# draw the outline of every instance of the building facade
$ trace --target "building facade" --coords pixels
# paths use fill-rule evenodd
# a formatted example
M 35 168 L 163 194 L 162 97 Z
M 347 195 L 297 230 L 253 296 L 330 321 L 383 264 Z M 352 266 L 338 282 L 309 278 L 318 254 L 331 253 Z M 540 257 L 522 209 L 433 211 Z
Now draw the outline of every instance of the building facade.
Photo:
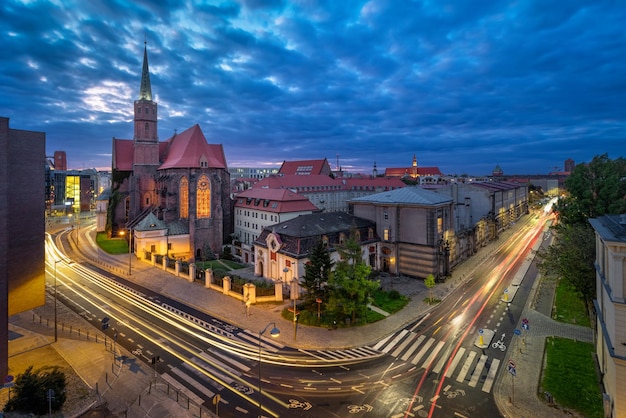
M 9 128 L 9 118 L 0 117 L 0 377 L 8 376 L 8 320 L 9 316 L 43 305 L 45 301 L 45 233 L 44 206 L 41 198 L 45 196 L 45 178 L 44 174 L 45 158 L 45 133 Z
M 416 186 L 402 188 L 350 200 L 351 213 L 360 218 L 367 219 L 375 223 L 377 235 L 381 237 L 378 265 L 382 271 L 419 278 L 425 278 L 432 273 L 438 280 L 444 280 L 456 262 L 456 240 L 453 219 L 454 202 L 451 198 Z
M 207 247 L 215 254 L 219 253 L 225 240 L 232 232 L 231 202 L 229 197 L 230 178 L 222 145 L 208 143 L 200 127 L 196 125 L 161 142 L 157 135 L 158 112 L 157 103 L 153 101 L 148 66 L 147 48 L 144 48 L 143 66 L 139 97 L 134 103 L 134 136 L 132 140 L 114 138 L 112 157 L 112 183 L 107 214 L 107 231 L 113 234 L 134 228 L 151 212 L 171 230 L 165 235 L 170 238 L 175 231 L 179 234 L 188 236 L 187 248 L 175 249 L 181 258 L 202 258 L 208 255 Z
M 297 284 L 306 272 L 304 267 L 308 260 L 308 256 L 316 244 L 321 240 L 325 243 L 329 250 L 332 261 L 339 261 L 337 247 L 343 244 L 354 230 L 355 237 L 361 245 L 363 261 L 374 269 L 379 269 L 377 262 L 377 256 L 379 239 L 376 234 L 374 222 L 340 212 L 329 213 L 315 213 L 307 215 L 302 215 L 284 222 L 265 228 L 254 244 L 255 254 L 255 275 L 290 284 L 294 278 Z
M 614 418 L 626 416 L 626 214 L 620 215 L 607 215 L 589 220 L 595 232 L 596 250 L 596 298 L 594 302 L 596 314 L 596 353 L 601 379 L 605 392 L 604 396 L 605 416 Z
M 239 256 L 244 263 L 254 263 L 254 248 L 253 244 L 266 227 L 283 222 L 301 215 L 309 214 L 318 210 L 307 197 L 286 189 L 252 188 L 237 195 L 234 205 L 234 239 L 235 255 Z

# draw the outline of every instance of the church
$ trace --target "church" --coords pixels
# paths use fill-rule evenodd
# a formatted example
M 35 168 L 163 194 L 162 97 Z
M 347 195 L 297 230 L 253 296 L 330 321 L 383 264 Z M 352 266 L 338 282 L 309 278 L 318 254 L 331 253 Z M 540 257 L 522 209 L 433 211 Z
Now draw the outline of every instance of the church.
M 232 232 L 230 189 L 230 177 L 222 144 L 209 144 L 198 124 L 163 141 L 159 141 L 157 128 L 158 120 L 158 105 L 153 100 L 148 63 L 147 44 L 144 51 L 139 98 L 134 101 L 134 139 L 112 139 L 112 184 L 107 197 L 106 230 L 112 236 L 128 234 L 136 257 L 146 259 L 158 255 L 185 260 L 204 259 L 212 254 L 219 254 L 225 241 Z

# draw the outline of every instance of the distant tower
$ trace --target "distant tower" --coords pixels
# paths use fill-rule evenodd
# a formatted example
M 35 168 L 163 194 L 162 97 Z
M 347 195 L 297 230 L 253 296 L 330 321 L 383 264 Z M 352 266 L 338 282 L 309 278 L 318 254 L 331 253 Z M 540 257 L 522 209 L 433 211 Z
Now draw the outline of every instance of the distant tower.
M 57 170 L 62 171 L 66 171 L 67 169 L 66 151 L 55 151 L 54 154 L 54 169 Z
M 417 178 L 418 176 L 418 169 L 416 156 L 414 153 L 412 163 L 412 170 L 411 177 L 413 178 Z
M 373 171 L 372 173 L 373 177 L 377 177 L 378 176 L 378 172 L 376 162 L 374 162 Z
M 575 167 L 575 163 L 573 159 L 569 158 L 570 159 L 565 160 L 564 165 L 564 171 L 569 173 L 573 172 L 573 171 Z
M 502 177 L 503 175 L 503 170 L 499 167 L 501 166 L 497 165 L 496 166 L 492 172 L 492 176 L 495 177 Z

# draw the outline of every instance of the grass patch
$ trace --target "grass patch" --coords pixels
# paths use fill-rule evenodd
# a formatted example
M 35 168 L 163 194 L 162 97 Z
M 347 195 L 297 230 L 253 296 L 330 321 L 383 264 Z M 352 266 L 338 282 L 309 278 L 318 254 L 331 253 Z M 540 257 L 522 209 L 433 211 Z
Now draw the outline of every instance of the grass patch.
M 108 238 L 106 232 L 98 232 L 96 238 L 97 244 L 102 250 L 110 254 L 123 254 L 129 252 L 129 248 L 128 243 L 126 239 L 117 237 L 115 238 Z
M 433 298 L 429 297 L 425 297 L 422 301 L 429 305 L 433 305 L 437 304 L 441 302 L 441 300 L 434 297 Z
M 405 307 L 411 299 L 399 293 L 397 290 L 385 291 L 379 289 L 374 291 L 372 295 L 373 300 L 372 304 L 377 307 L 388 313 L 392 314 L 399 311 Z M 373 321 L 368 320 L 367 322 L 374 322 L 381 319 L 380 318 Z
M 575 410 L 589 418 L 601 418 L 603 414 L 602 396 L 600 392 L 593 354 L 594 348 L 592 343 L 581 342 L 559 337 L 551 337 L 546 339 L 546 348 L 547 364 L 543 375 L 542 388 L 551 393 L 557 403 L 567 408 Z
M 554 319 L 562 322 L 580 325 L 587 327 L 591 327 L 591 324 L 584 300 L 580 294 L 573 287 L 561 280 L 560 279 L 556 287 L 555 300 Z

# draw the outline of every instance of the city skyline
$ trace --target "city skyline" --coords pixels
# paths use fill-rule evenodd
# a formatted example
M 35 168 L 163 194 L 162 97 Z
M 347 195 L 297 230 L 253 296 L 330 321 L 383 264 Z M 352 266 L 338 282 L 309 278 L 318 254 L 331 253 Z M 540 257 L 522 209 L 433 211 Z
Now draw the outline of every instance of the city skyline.
M 161 141 L 198 123 L 210 143 L 223 144 L 229 167 L 279 167 L 283 160 L 325 159 L 351 172 L 371 172 L 375 162 L 378 168 L 409 166 L 414 153 L 420 166 L 437 166 L 446 174 L 488 175 L 498 164 L 506 174 L 539 174 L 563 170 L 563 161 L 571 157 L 577 164 L 607 152 L 612 159 L 622 156 L 626 127 L 623 115 L 626 85 L 626 55 L 622 25 L 626 11 L 611 3 L 581 2 L 449 2 L 442 6 L 416 2 L 339 2 L 321 6 L 306 2 L 266 1 L 228 1 L 176 6 L 147 1 L 136 4 L 68 1 L 59 6 L 49 2 L 7 1 L 0 10 L 5 52 L 0 58 L 0 116 L 9 117 L 13 126 L 46 133 L 46 152 L 67 151 L 68 168 L 110 168 L 112 138 L 133 138 L 133 101 L 138 99 L 144 41 L 147 45 L 153 96 L 159 107 L 159 137 Z

